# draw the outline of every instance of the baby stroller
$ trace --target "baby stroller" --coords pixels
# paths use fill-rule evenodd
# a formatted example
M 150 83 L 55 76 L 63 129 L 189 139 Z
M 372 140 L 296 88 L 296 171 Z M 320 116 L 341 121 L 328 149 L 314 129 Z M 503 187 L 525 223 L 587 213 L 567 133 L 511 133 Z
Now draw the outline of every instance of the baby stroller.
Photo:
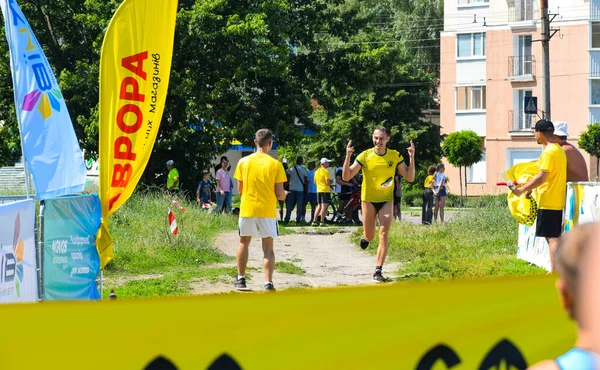
M 361 208 L 360 188 L 355 188 L 350 194 L 350 199 L 346 204 L 343 209 L 338 209 L 333 220 L 333 223 L 344 224 L 353 223 L 358 224 L 362 224 L 358 213 Z M 346 213 L 349 208 L 351 211 L 351 219 L 346 217 Z

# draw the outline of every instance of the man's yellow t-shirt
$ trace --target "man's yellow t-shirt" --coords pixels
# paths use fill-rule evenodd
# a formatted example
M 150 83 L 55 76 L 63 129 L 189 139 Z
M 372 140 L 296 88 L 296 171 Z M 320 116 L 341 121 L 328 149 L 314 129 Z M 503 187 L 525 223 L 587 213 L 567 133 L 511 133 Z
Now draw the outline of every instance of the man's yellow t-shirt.
M 242 189 L 240 211 L 240 217 L 245 218 L 259 217 L 260 218 L 277 218 L 277 198 L 275 192 L 275 183 L 283 183 L 287 181 L 286 174 L 282 164 L 267 154 L 263 153 L 255 153 L 241 159 L 237 166 L 234 174 L 234 178 L 242 182 Z
M 428 175 L 425 180 L 424 183 L 424 188 L 426 189 L 430 189 L 433 181 L 433 175 Z
M 179 178 L 179 174 L 177 169 L 174 168 L 170 170 L 168 174 L 167 184 L 167 188 L 169 188 L 170 189 L 173 185 L 175 181 L 176 178 Z M 179 182 L 172 188 L 175 189 L 179 189 Z
M 373 147 L 359 154 L 356 160 L 362 167 L 363 179 L 361 193 L 361 200 L 368 202 L 389 202 L 393 201 L 394 179 L 398 165 L 404 162 L 403 158 L 396 150 L 386 149 L 386 154 L 378 155 Z
M 321 166 L 315 171 L 314 178 L 318 193 L 330 193 L 331 189 L 330 185 L 328 183 L 327 185 L 327 180 L 331 180 L 331 175 L 327 169 Z
M 549 174 L 545 182 L 536 189 L 539 195 L 539 208 L 547 210 L 563 210 L 566 202 L 566 187 L 567 161 L 565 152 L 558 144 L 554 143 L 547 145 L 540 157 L 540 170 Z

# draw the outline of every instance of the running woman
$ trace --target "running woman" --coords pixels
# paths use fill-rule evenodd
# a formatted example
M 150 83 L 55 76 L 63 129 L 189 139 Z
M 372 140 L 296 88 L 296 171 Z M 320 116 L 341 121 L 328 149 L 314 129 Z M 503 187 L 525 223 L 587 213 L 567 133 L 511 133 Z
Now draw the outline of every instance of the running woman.
M 351 166 L 350 162 L 354 150 L 351 139 L 347 146 L 342 177 L 345 182 L 353 177 L 362 169 L 363 177 L 361 193 L 363 225 L 363 236 L 360 242 L 361 249 L 366 249 L 371 241 L 375 239 L 376 221 L 379 220 L 379 246 L 377 252 L 377 260 L 373 280 L 379 282 L 383 282 L 387 280 L 382 274 L 382 268 L 387 255 L 389 244 L 389 230 L 393 220 L 394 178 L 396 170 L 409 182 L 413 182 L 415 173 L 415 162 L 414 158 L 415 148 L 412 140 L 408 150 L 410 165 L 406 165 L 403 158 L 398 151 L 387 149 L 386 146 L 390 140 L 390 133 L 385 127 L 379 126 L 374 131 L 372 137 L 374 147 L 359 154 Z

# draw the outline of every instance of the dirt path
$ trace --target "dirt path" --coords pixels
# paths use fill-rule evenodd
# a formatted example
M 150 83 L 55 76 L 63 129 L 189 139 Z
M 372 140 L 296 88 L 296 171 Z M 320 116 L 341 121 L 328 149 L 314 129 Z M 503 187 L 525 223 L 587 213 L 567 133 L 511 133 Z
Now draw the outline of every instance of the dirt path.
M 276 262 L 289 262 L 305 270 L 305 274 L 301 275 L 282 273 L 276 270 L 273 278 L 275 286 L 279 290 L 297 287 L 321 287 L 347 285 L 376 284 L 371 280 L 375 264 L 375 256 L 361 250 L 350 242 L 350 233 L 356 229 L 350 227 L 332 229 L 336 234 L 317 234 L 310 228 L 302 228 L 295 234 L 281 236 L 275 240 L 275 246 Z M 253 239 L 250 248 L 249 266 L 257 269 L 249 272 L 252 278 L 248 280 L 248 288 L 257 291 L 262 290 L 264 277 L 262 268 L 263 260 L 260 239 Z M 227 255 L 235 256 L 239 239 L 238 232 L 229 232 L 220 235 L 215 242 L 216 247 Z M 213 284 L 203 281 L 194 283 L 192 294 L 199 294 L 229 292 L 233 290 L 232 283 L 219 283 Z M 390 275 L 399 268 L 397 263 L 389 263 L 384 266 L 384 273 Z M 236 266 L 234 262 L 218 265 L 223 267 Z

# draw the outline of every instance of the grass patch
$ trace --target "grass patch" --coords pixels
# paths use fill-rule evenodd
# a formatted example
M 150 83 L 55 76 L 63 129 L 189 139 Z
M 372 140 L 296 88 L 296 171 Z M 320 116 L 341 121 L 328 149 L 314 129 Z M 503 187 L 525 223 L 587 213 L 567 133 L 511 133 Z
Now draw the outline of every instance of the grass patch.
M 306 271 L 300 267 L 289 262 L 276 262 L 275 265 L 275 269 L 279 272 L 290 274 L 299 275 L 303 275 L 307 272 Z
M 174 211 L 179 228 L 179 235 L 175 236 L 170 234 L 167 221 L 167 211 L 171 198 L 159 192 L 137 192 L 110 219 L 109 228 L 115 242 L 114 246 L 115 258 L 106 268 L 106 276 L 110 278 L 115 275 L 152 274 L 169 272 L 208 264 L 228 261 L 231 258 L 223 254 L 213 247 L 214 239 L 219 232 L 237 230 L 237 218 L 233 216 L 209 214 L 193 203 L 181 200 L 181 205 L 188 210 L 184 213 L 174 207 Z
M 394 223 L 390 232 L 390 240 L 389 259 L 403 263 L 397 273 L 403 280 L 416 281 L 430 280 L 473 279 L 488 277 L 545 274 L 546 271 L 516 258 L 518 225 L 507 209 L 506 205 L 499 202 L 492 202 L 476 212 L 461 212 L 449 223 L 428 226 L 405 223 Z M 351 236 L 356 245 L 362 233 L 361 228 Z M 375 253 L 378 243 L 377 238 L 369 247 L 370 252 Z
M 224 268 L 205 268 L 189 269 L 166 273 L 164 276 L 144 278 L 140 276 L 134 278 L 121 284 L 114 280 L 106 280 L 104 285 L 103 294 L 103 298 L 107 298 L 113 288 L 119 298 L 133 298 L 146 297 L 169 296 L 184 295 L 189 293 L 192 287 L 193 280 L 205 280 L 211 283 L 232 281 L 237 276 L 237 269 L 234 267 Z M 248 278 L 252 275 L 247 274 Z

